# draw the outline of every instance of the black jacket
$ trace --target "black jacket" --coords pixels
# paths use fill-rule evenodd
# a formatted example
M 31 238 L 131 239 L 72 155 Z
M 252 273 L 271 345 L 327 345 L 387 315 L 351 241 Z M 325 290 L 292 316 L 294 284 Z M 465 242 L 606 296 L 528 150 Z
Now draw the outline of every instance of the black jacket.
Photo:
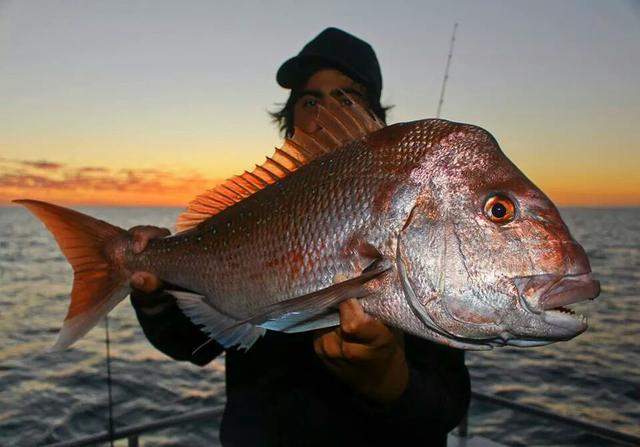
M 287 334 L 269 331 L 246 352 L 230 348 L 226 353 L 226 382 L 227 402 L 220 429 L 220 438 L 224 446 L 353 446 L 401 445 L 446 446 L 446 433 L 457 425 L 468 408 L 470 391 L 469 377 L 462 352 L 405 334 L 406 357 L 410 368 L 410 380 L 406 393 L 391 406 L 382 407 L 356 394 L 327 370 L 314 352 L 311 333 Z M 150 295 L 133 292 L 131 300 L 146 336 L 154 346 L 174 359 L 205 365 L 224 351 L 216 342 L 210 342 L 194 353 L 195 349 L 207 341 L 207 337 L 181 313 L 173 297 L 163 292 Z

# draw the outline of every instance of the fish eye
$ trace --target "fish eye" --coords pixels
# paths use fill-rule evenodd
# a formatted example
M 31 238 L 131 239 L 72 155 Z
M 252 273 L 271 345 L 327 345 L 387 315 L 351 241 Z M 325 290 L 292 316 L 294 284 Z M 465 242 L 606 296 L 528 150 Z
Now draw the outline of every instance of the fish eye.
M 516 207 L 513 201 L 507 196 L 500 194 L 496 194 L 487 198 L 484 205 L 484 213 L 487 218 L 493 222 L 499 224 L 504 224 L 512 221 L 515 216 Z

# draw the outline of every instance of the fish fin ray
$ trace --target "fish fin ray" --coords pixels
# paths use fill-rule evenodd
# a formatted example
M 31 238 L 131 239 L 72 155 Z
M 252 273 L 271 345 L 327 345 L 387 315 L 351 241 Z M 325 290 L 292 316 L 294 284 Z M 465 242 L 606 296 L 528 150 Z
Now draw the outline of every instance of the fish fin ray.
M 384 128 L 385 124 L 370 111 L 365 108 L 357 101 L 351 97 L 348 93 L 343 90 L 340 90 L 342 97 L 350 100 L 353 106 L 349 107 L 345 107 L 340 109 L 351 119 L 342 121 L 352 123 L 353 127 L 351 131 L 361 135 Z
M 202 326 L 201 330 L 224 347 L 228 348 L 239 345 L 240 349 L 248 350 L 266 331 L 264 328 L 258 327 L 248 323 L 238 323 L 238 320 L 227 315 L 215 308 L 206 300 L 205 296 L 199 294 L 181 291 L 168 290 L 167 292 L 176 298 L 178 306 L 182 311 L 194 324 Z
M 119 286 L 113 285 L 98 295 L 99 299 L 99 304 L 73 317 L 65 319 L 59 333 L 56 342 L 48 350 L 51 352 L 58 352 L 64 350 L 87 333 L 105 316 L 131 292 L 130 286 L 126 283 Z
M 325 312 L 329 309 L 336 306 L 343 301 L 350 298 L 359 298 L 370 295 L 373 291 L 365 287 L 365 284 L 383 274 L 393 267 L 387 259 L 383 258 L 373 263 L 359 276 L 311 293 L 282 301 L 263 307 L 252 317 L 241 322 L 261 326 L 270 321 L 274 321 L 273 327 L 282 327 L 278 330 L 285 331 L 284 326 L 290 323 L 292 327 L 300 323 Z
M 175 227 L 179 233 L 196 227 L 204 221 L 232 206 L 270 185 L 279 181 L 313 160 L 373 131 L 381 129 L 385 125 L 355 100 L 351 99 L 352 107 L 343 107 L 336 98 L 331 97 L 328 107 L 318 107 L 317 121 L 321 127 L 313 133 L 308 133 L 296 127 L 292 138 L 286 138 L 281 148 L 276 148 L 274 153 L 261 165 L 257 165 L 253 171 L 231 177 L 215 187 L 195 197 L 179 217 Z M 342 92 L 341 98 L 349 98 L 348 94 Z
M 259 326 L 267 329 L 289 333 L 296 333 L 336 326 L 340 324 L 340 320 L 339 313 L 335 310 L 330 310 L 322 314 L 315 315 L 302 312 L 294 314 L 292 313 L 286 314 L 278 318 L 269 320 Z
M 49 350 L 60 351 L 68 347 L 87 333 L 110 311 L 130 293 L 129 278 L 113 263 L 103 248 L 110 242 L 127 237 L 127 231 L 103 221 L 70 209 L 47 203 L 33 200 L 15 200 L 14 202 L 24 206 L 43 222 L 55 239 L 74 271 L 74 277 L 69 308 L 56 342 Z

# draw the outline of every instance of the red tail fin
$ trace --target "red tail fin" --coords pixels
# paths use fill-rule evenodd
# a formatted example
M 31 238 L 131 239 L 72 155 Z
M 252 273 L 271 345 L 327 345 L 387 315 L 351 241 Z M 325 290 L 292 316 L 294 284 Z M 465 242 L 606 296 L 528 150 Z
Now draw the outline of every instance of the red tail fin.
M 129 280 L 109 256 L 107 248 L 108 243 L 126 237 L 127 231 L 102 221 L 72 210 L 44 202 L 32 200 L 15 200 L 14 202 L 26 207 L 43 222 L 53 235 L 73 269 L 74 275 L 70 306 L 57 340 L 51 350 L 56 351 L 65 349 L 88 332 L 105 315 L 130 293 Z

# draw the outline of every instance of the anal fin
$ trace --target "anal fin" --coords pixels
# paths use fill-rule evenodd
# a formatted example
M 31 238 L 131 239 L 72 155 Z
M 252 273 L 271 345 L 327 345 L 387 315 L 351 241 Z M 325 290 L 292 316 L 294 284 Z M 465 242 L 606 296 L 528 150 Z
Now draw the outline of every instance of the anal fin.
M 266 330 L 249 323 L 240 322 L 233 318 L 224 314 L 209 304 L 203 295 L 188 292 L 168 290 L 170 291 L 166 291 L 177 299 L 178 306 L 184 313 L 194 324 L 202 326 L 202 331 L 226 348 L 228 348 L 238 345 L 242 349 L 248 350 L 255 342 L 259 338 L 265 334 Z

